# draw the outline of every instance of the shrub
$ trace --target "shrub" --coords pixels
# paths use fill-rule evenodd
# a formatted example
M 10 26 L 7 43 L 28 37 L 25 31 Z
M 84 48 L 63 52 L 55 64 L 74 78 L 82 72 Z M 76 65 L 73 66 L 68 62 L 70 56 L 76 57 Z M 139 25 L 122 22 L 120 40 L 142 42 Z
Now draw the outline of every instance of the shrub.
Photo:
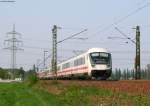
M 36 75 L 32 74 L 30 75 L 28 75 L 28 76 L 25 81 L 25 82 L 27 85 L 28 86 L 32 86 L 37 83 L 39 79 L 38 79 Z

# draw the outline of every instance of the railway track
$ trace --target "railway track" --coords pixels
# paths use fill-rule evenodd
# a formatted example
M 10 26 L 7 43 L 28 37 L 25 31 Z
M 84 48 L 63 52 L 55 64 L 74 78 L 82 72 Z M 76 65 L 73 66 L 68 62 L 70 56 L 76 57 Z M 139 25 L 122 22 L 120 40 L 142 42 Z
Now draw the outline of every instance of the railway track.
M 110 89 L 114 91 L 114 92 L 118 91 L 125 92 L 133 93 L 142 94 L 150 94 L 150 80 L 118 80 L 120 81 L 114 80 L 99 81 L 95 80 L 58 80 L 58 82 L 65 85 L 76 84 L 77 84 L 84 87 L 88 87 L 92 86 L 101 88 Z M 52 82 L 52 80 L 43 80 L 40 82 L 46 83 L 44 84 L 48 84 Z

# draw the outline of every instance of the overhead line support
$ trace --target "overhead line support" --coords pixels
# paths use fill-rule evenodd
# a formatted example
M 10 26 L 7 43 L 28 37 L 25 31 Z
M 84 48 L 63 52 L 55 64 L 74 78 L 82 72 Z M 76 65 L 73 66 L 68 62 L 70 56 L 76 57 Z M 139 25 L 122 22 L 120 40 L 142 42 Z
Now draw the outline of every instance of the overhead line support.
M 140 28 L 138 25 L 136 28 L 136 51 L 135 64 L 135 71 L 136 71 L 135 75 L 135 79 L 140 79 L 141 77 L 141 65 L 140 52 Z

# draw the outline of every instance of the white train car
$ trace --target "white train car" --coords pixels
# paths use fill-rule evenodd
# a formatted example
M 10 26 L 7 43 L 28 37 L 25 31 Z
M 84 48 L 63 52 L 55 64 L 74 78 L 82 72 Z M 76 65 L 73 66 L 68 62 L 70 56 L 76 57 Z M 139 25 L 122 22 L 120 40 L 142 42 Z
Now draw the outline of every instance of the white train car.
M 57 77 L 63 79 L 83 78 L 90 79 L 88 78 L 99 79 L 108 79 L 106 78 L 110 77 L 112 70 L 112 66 L 111 53 L 109 53 L 106 49 L 102 48 L 91 48 L 86 52 L 62 62 L 63 63 L 58 64 L 57 68 Z M 45 72 L 38 73 L 40 79 L 41 78 L 48 79 L 52 78 L 56 76 L 56 74 L 53 73 L 55 72 L 49 71 L 48 73 L 48 70 L 46 74 Z

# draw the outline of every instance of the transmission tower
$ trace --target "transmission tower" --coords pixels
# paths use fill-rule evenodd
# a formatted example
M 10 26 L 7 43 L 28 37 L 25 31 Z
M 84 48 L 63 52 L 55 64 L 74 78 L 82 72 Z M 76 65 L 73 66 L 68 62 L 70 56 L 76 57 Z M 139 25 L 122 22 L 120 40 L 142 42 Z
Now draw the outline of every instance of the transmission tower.
M 15 36 L 17 35 L 21 36 L 21 34 L 15 31 L 15 25 L 13 25 L 13 31 L 6 33 L 9 35 L 10 35 L 12 36 L 8 39 L 4 41 L 4 45 L 7 47 L 3 48 L 11 51 L 11 79 L 14 79 L 15 77 L 16 62 L 16 55 L 17 51 L 22 50 L 24 50 L 19 47 L 22 46 L 23 42 L 21 40 L 17 40 L 19 39 Z

